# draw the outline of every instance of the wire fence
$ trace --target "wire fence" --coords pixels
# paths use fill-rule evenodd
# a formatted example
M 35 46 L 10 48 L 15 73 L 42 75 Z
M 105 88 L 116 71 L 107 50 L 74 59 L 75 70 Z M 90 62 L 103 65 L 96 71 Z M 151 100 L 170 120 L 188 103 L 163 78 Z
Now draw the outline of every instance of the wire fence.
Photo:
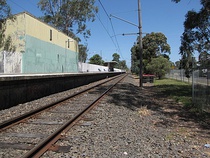
M 185 70 L 181 69 L 182 70 L 172 70 L 165 76 L 168 78 L 170 78 L 190 83 L 192 86 L 192 98 L 193 104 L 199 108 L 200 109 L 209 111 L 210 109 L 210 70 L 204 69 L 197 69 L 193 71 L 190 77 L 190 78 L 185 77 Z

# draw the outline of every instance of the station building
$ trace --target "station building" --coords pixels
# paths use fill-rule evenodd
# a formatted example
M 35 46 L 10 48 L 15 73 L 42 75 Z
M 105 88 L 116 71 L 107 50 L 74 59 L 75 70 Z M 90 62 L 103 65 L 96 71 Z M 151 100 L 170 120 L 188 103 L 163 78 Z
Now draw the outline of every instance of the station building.
M 4 50 L 0 50 L 0 73 L 59 73 L 63 72 L 68 73 L 73 73 L 78 72 L 78 42 L 69 37 L 60 31 L 49 25 L 43 22 L 27 12 L 23 12 L 15 15 L 15 20 L 7 20 L 6 25 L 6 30 L 5 35 L 8 36 L 10 35 L 12 39 L 12 44 L 15 48 L 15 52 L 8 52 Z

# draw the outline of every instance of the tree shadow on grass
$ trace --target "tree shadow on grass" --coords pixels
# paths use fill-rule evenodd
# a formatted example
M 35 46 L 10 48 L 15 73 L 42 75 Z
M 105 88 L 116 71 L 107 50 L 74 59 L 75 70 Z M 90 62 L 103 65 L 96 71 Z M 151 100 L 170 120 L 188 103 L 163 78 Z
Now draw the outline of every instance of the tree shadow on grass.
M 187 85 L 176 85 L 170 84 L 172 85 L 168 84 L 170 85 L 160 85 L 155 87 L 158 88 L 160 93 L 160 95 L 161 95 L 170 96 L 168 95 L 175 96 L 182 96 L 191 97 L 192 93 L 191 87 L 190 87 Z
M 195 115 L 195 113 L 190 112 L 189 109 L 184 108 L 183 104 L 177 102 L 172 99 L 167 98 L 170 96 L 174 96 L 175 98 L 186 97 L 188 100 L 191 96 L 191 89 L 189 86 L 185 85 L 179 85 L 181 86 L 173 85 L 168 85 L 148 87 L 144 87 L 144 89 L 140 89 L 138 86 L 134 85 L 131 83 L 121 83 L 117 85 L 117 93 L 114 89 L 110 95 L 112 97 L 109 101 L 109 103 L 115 104 L 117 106 L 123 106 L 131 110 L 137 110 L 142 107 L 146 107 L 154 112 L 159 115 L 163 115 L 164 117 L 163 121 L 159 123 L 161 124 L 168 125 L 174 124 L 176 121 L 193 122 L 195 126 L 189 127 L 189 125 L 188 124 L 188 128 L 194 128 L 198 127 L 207 131 L 204 133 L 209 134 L 210 132 L 210 115 L 208 112 L 205 116 L 205 118 L 200 117 L 199 115 Z M 179 116 L 177 121 L 172 119 L 176 117 L 174 116 Z M 202 132 L 202 130 L 199 131 Z
M 202 128 L 210 129 L 210 113 L 208 112 L 201 112 L 201 111 L 200 107 L 197 107 L 193 106 L 192 99 L 192 88 L 188 85 L 160 85 L 155 87 L 160 92 L 156 94 L 156 97 L 169 97 L 173 98 L 176 102 L 177 103 L 182 102 L 183 105 L 178 107 L 180 107 L 180 110 L 178 111 L 179 116 L 183 117 L 183 120 L 192 120 L 195 122 L 201 124 L 199 125 L 204 127 Z M 177 107 L 176 104 L 175 106 Z

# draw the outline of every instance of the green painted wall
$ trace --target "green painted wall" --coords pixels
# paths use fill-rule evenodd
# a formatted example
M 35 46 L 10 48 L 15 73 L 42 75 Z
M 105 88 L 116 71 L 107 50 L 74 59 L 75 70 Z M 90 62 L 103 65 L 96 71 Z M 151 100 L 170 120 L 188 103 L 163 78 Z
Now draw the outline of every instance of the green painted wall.
M 58 73 L 62 72 L 73 73 L 78 72 L 78 53 L 69 50 L 53 44 L 48 42 L 45 42 L 31 36 L 27 35 L 26 34 L 26 39 L 25 52 L 23 53 L 22 64 L 22 73 Z

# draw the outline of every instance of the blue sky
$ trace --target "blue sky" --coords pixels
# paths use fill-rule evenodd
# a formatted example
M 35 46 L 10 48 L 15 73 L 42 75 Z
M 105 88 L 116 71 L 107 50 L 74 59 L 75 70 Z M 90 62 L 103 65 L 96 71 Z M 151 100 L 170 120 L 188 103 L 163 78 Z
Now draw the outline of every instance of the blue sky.
M 116 18 L 112 17 L 110 22 L 110 18 L 106 16 L 111 14 L 118 17 L 138 25 L 138 0 L 100 0 L 107 13 L 105 13 L 101 5 L 98 0 L 96 0 L 96 4 L 99 9 L 96 19 L 93 23 L 87 23 L 88 27 L 91 31 L 91 37 L 86 41 L 80 36 L 82 40 L 81 43 L 83 44 L 87 44 L 89 50 L 88 54 L 88 58 L 92 57 L 94 54 L 98 54 L 102 56 L 103 60 L 108 61 L 112 60 L 112 54 L 117 53 L 121 56 L 120 60 L 126 60 L 127 65 L 130 67 L 131 63 L 131 54 L 130 50 L 136 40 L 137 34 L 131 35 L 122 36 L 122 34 L 137 33 L 139 28 Z M 200 0 L 183 0 L 179 3 L 174 3 L 169 0 L 141 0 L 142 28 L 143 33 L 161 32 L 167 37 L 168 41 L 167 41 L 171 48 L 170 60 L 173 62 L 178 61 L 180 58 L 179 52 L 180 42 L 180 37 L 184 30 L 183 24 L 187 11 L 194 9 L 195 11 L 199 11 L 201 7 Z M 42 15 L 42 14 L 39 8 L 37 8 L 37 4 L 39 0 L 7 0 L 12 9 L 12 13 L 18 13 L 24 11 L 26 11 L 38 17 Z

